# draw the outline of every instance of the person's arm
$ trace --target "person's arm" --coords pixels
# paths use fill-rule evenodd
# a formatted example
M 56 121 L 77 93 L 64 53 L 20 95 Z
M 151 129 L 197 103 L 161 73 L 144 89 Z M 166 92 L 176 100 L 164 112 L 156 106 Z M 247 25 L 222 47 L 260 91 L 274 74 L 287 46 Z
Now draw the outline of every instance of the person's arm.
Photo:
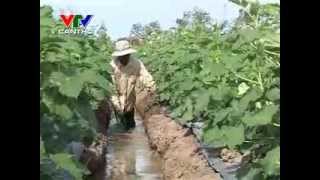
M 113 59 L 110 63 L 111 69 L 110 76 L 111 74 L 112 83 L 116 84 L 115 83 L 115 65 L 113 61 Z
M 155 83 L 152 76 L 147 70 L 142 62 L 140 60 L 140 80 L 142 84 L 144 90 L 146 87 L 148 91 L 150 91 L 154 92 L 156 89 Z
M 115 76 L 117 75 L 115 75 L 117 67 L 114 61 L 112 60 L 110 63 L 112 71 L 110 72 L 112 73 L 110 73 L 114 89 L 113 87 L 113 89 L 118 96 L 119 94 L 119 90 L 117 84 L 118 83 L 120 82 L 117 82 Z
M 112 69 L 110 73 L 110 74 L 112 81 L 113 85 L 113 89 L 112 89 L 115 94 L 111 96 L 111 102 L 116 109 L 118 111 L 122 111 L 121 105 L 121 101 L 119 96 L 119 92 L 118 91 L 116 82 L 115 75 L 116 66 L 113 60 L 110 63 L 111 69 Z

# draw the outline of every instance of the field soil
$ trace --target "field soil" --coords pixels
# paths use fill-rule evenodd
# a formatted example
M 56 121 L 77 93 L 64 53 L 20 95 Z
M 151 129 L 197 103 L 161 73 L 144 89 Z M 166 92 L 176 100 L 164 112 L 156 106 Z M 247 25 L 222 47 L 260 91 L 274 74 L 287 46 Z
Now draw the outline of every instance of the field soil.
M 210 166 L 205 156 L 201 150 L 200 145 L 191 130 L 183 127 L 170 118 L 162 109 L 160 105 L 155 104 L 155 95 L 149 92 L 143 91 L 137 97 L 136 109 L 142 117 L 146 133 L 148 137 L 151 148 L 158 152 L 163 161 L 162 165 L 163 177 L 166 180 L 216 180 L 221 179 L 220 175 Z

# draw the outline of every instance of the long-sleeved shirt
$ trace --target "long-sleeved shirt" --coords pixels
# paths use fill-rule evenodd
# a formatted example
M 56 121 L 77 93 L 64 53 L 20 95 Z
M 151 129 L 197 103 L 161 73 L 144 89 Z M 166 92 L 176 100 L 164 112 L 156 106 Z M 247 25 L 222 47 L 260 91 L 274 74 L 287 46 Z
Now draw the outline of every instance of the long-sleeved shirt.
M 146 88 L 151 91 L 155 91 L 155 84 L 151 75 L 146 69 L 144 65 L 140 60 L 130 57 L 128 64 L 124 66 L 117 59 L 113 59 L 110 64 L 113 70 L 112 74 L 111 74 L 113 82 L 115 83 L 116 91 L 117 95 L 112 97 L 112 101 L 118 111 L 122 112 L 126 112 L 131 111 L 134 107 L 136 99 L 136 92 L 140 92 L 142 90 Z

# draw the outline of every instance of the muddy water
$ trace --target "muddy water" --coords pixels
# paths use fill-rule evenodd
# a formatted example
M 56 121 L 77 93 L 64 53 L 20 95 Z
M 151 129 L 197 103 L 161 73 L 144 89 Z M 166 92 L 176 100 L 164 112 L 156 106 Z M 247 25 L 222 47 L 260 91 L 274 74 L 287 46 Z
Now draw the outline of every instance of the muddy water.
M 107 179 L 110 180 L 162 180 L 161 169 L 161 160 L 157 153 L 150 149 L 148 142 L 141 119 L 138 116 L 136 119 L 136 128 L 131 132 L 125 132 L 119 124 L 112 124 L 109 130 L 109 135 L 107 159 Z

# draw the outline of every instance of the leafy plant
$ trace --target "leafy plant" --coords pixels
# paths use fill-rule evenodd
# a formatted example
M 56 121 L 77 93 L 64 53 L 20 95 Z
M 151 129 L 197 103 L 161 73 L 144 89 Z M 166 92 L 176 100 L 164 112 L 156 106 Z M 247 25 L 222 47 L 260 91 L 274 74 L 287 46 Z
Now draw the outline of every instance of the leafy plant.
M 40 165 L 40 173 L 41 179 L 72 179 L 81 180 L 87 171 L 78 161 L 65 151 L 67 144 L 73 141 L 93 140 L 96 135 L 96 118 L 94 112 L 97 103 L 110 94 L 110 79 L 108 67 L 112 48 L 110 39 L 102 30 L 98 37 L 91 35 L 68 35 L 58 34 L 58 29 L 64 29 L 62 23 L 53 18 L 51 8 L 47 6 L 40 7 L 40 69 L 40 109 L 41 141 L 40 154 L 41 158 Z
M 139 57 L 144 61 L 154 77 L 158 87 L 159 100 L 162 104 L 169 105 L 173 117 L 181 123 L 194 122 L 203 122 L 205 126 L 202 139 L 203 143 L 212 145 L 216 147 L 225 146 L 236 149 L 242 152 L 250 152 L 251 159 L 247 173 L 239 172 L 239 178 L 246 179 L 262 178 L 266 179 L 279 178 L 280 161 L 279 163 L 280 151 L 279 145 L 280 137 L 280 101 L 280 72 L 279 5 L 273 4 L 260 4 L 254 1 L 231 1 L 240 6 L 241 12 L 235 24 L 229 29 L 224 29 L 225 25 L 212 22 L 204 12 L 198 9 L 185 13 L 183 18 L 177 21 L 177 26 L 168 30 L 155 31 L 145 38 L 145 43 L 139 47 Z

